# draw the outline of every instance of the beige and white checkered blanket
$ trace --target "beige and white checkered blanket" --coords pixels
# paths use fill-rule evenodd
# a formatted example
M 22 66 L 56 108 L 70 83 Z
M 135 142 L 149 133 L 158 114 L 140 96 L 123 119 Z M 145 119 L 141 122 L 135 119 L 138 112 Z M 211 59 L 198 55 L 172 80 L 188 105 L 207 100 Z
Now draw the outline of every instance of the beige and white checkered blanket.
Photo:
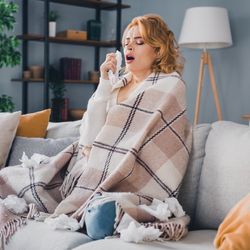
M 25 168 L 18 166 L 6 168 L 0 171 L 0 199 L 10 194 L 15 194 L 23 198 L 29 203 L 35 203 L 40 211 L 57 214 L 63 213 L 70 214 L 80 220 L 84 218 L 84 211 L 95 193 L 111 194 L 115 197 L 114 193 L 118 194 L 121 209 L 117 217 L 118 223 L 125 213 L 140 222 L 154 222 L 154 217 L 139 209 L 136 205 L 143 204 L 150 204 L 153 198 L 161 200 L 171 196 L 177 196 L 180 185 L 185 172 L 191 149 L 191 127 L 186 117 L 185 92 L 185 85 L 178 75 L 156 74 L 144 80 L 146 89 L 134 97 L 112 107 L 109 112 L 104 126 L 98 135 L 94 143 L 88 160 L 81 154 L 77 143 L 71 145 L 54 157 L 47 163 L 41 163 L 39 168 Z M 0 221 L 0 233 L 3 238 L 4 229 L 6 222 Z M 126 85 L 126 79 L 123 80 Z

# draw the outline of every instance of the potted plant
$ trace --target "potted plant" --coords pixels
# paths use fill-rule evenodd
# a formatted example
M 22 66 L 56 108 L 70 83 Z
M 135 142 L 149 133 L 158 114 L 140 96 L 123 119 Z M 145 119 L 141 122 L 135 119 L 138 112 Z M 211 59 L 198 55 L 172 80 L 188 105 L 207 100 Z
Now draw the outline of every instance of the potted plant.
M 13 112 L 15 107 L 15 105 L 12 100 L 12 97 L 8 96 L 4 94 L 0 96 L 0 112 Z
M 67 121 L 68 119 L 68 98 L 64 98 L 66 97 L 64 95 L 66 90 L 64 82 L 61 75 L 60 71 L 55 68 L 55 67 L 51 65 L 49 69 L 49 87 L 51 90 L 53 95 L 52 102 L 52 112 L 51 117 L 52 115 L 52 121 L 57 122 L 63 121 Z
M 17 49 L 19 42 L 16 37 L 17 36 L 10 35 L 10 31 L 14 29 L 15 19 L 14 15 L 18 10 L 18 5 L 12 2 L 8 2 L 4 0 L 0 0 L 0 68 L 7 67 L 12 67 L 16 65 L 20 64 L 21 56 L 20 52 Z M 3 94 L 0 98 L 0 112 L 13 112 L 15 107 L 11 97 Z
M 58 12 L 53 10 L 52 9 L 49 13 L 49 36 L 51 37 L 55 37 L 56 35 L 56 22 L 59 17 Z
M 12 2 L 9 3 L 4 0 L 0 0 L 0 69 L 4 66 L 14 66 L 20 64 L 21 56 L 20 52 L 17 49 L 19 42 L 16 37 L 16 36 L 9 35 L 9 32 L 13 30 L 15 22 L 15 18 L 14 15 L 18 10 L 18 5 Z

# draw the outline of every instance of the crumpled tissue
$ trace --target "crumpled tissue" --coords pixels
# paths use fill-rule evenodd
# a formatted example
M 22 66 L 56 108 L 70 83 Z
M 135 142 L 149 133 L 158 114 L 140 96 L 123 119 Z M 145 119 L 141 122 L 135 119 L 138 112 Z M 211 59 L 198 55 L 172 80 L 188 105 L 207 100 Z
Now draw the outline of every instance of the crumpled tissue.
M 181 217 L 185 215 L 186 214 L 179 202 L 176 198 L 172 197 L 168 198 L 167 198 L 163 201 L 169 206 L 169 210 L 173 213 L 176 218 Z
M 121 68 L 122 62 L 122 55 L 120 51 L 116 50 L 116 61 L 117 59 L 116 71 L 114 74 L 111 69 L 110 71 L 109 69 L 108 76 L 110 80 L 112 85 L 114 85 L 118 80 L 119 76 L 119 72 Z
M 78 231 L 76 230 L 80 229 L 80 223 L 75 219 L 68 216 L 64 214 L 62 214 L 57 217 L 53 218 L 47 217 L 44 222 L 49 225 L 54 229 L 61 229 L 73 231 Z
M 24 151 L 22 157 L 19 161 L 22 162 L 22 167 L 26 168 L 30 168 L 32 167 L 36 168 L 40 166 L 42 165 L 40 164 L 45 164 L 49 163 L 50 157 L 48 157 L 44 155 L 36 153 L 32 155 L 30 159 L 28 157 L 25 153 Z
M 180 217 L 185 215 L 185 213 L 182 208 L 177 199 L 173 197 L 172 197 L 164 200 L 164 202 L 157 199 L 153 199 L 152 203 L 148 206 L 149 205 L 140 205 L 140 209 L 141 208 L 161 221 L 168 221 L 173 214 L 176 217 Z
M 28 206 L 26 202 L 23 198 L 20 198 L 15 195 L 9 195 L 4 199 L 2 200 L 2 204 L 10 211 L 13 213 L 18 214 L 22 214 L 28 211 Z
M 139 243 L 145 241 L 151 241 L 159 239 L 159 238 L 162 233 L 159 229 L 155 229 L 154 227 L 149 227 L 147 228 L 143 226 L 137 226 L 135 222 L 133 221 L 132 220 L 127 228 L 120 231 L 120 237 L 123 241 L 128 242 L 132 242 Z

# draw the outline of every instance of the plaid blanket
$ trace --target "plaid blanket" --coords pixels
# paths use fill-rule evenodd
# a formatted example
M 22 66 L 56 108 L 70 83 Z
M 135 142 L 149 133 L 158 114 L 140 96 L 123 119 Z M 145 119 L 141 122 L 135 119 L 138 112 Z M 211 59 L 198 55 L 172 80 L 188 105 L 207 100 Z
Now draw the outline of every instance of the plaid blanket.
M 96 194 L 105 194 L 105 198 L 110 195 L 119 202 L 120 206 L 116 221 L 118 225 L 125 213 L 139 222 L 152 222 L 156 218 L 136 206 L 143 204 L 151 204 L 153 197 L 163 201 L 166 197 L 177 196 L 185 172 L 191 149 L 191 127 L 186 117 L 185 94 L 185 85 L 178 74 L 168 74 L 158 73 L 144 80 L 144 90 L 134 97 L 129 98 L 125 101 L 112 107 L 109 112 L 105 124 L 95 140 L 88 161 L 82 154 L 77 143 L 71 145 L 48 162 L 40 164 L 39 168 L 23 168 L 19 166 L 4 169 L 0 171 L 0 198 L 4 198 L 9 194 L 16 194 L 24 199 L 29 203 L 34 203 L 38 206 L 39 210 L 56 215 L 64 213 L 69 214 L 78 219 L 84 221 L 84 212 L 86 208 Z M 0 231 L 3 225 L 0 220 Z

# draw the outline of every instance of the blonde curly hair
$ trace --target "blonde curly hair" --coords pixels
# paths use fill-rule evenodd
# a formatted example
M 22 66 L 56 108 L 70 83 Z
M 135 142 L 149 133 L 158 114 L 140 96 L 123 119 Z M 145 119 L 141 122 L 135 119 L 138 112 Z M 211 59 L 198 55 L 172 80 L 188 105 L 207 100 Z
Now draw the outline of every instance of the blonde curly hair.
M 158 72 L 171 73 L 176 71 L 180 74 L 182 73 L 184 65 L 184 60 L 181 54 L 177 43 L 173 33 L 168 27 L 164 21 L 159 15 L 151 14 L 140 16 L 133 18 L 130 24 L 126 28 L 123 34 L 122 43 L 124 47 L 125 38 L 128 31 L 134 26 L 138 26 L 142 37 L 147 44 L 154 48 L 157 54 L 157 58 L 152 65 L 152 72 Z

